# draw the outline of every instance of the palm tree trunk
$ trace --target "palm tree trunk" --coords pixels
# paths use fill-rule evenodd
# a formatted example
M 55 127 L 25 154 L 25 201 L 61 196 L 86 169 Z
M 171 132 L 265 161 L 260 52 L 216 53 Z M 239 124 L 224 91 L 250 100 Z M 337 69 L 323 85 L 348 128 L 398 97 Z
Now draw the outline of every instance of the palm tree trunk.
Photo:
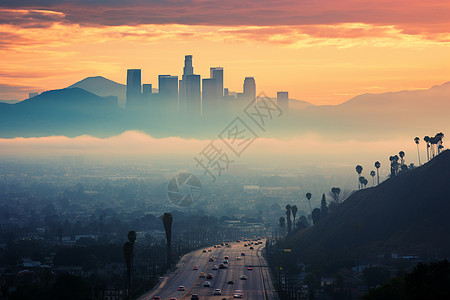
M 379 185 L 379 171 L 377 167 L 377 185 Z
M 418 158 L 419 166 L 421 165 L 420 157 L 419 146 L 417 143 Z

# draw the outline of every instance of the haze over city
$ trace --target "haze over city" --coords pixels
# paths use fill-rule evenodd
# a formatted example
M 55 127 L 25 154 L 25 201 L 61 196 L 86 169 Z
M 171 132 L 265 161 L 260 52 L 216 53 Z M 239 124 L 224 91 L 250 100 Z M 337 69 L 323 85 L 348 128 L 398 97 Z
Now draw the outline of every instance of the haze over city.
M 32 299 L 159 300 L 239 298 L 263 300 L 318 299 L 450 299 L 450 217 L 450 155 L 445 137 L 450 131 L 450 3 L 440 0 L 424 1 L 310 0 L 181 1 L 5 0 L 0 2 L 0 299 Z

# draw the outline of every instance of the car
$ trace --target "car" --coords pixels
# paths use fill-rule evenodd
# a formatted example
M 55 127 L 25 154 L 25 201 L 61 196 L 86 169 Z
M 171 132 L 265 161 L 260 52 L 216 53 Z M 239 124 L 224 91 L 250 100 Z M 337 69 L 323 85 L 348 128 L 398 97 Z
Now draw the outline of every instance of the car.
M 203 272 L 201 272 L 199 276 L 201 278 L 203 278 L 207 275 Z
M 229 284 L 234 284 L 233 280 L 230 280 L 226 283 Z
M 247 276 L 245 275 L 241 275 L 240 279 L 243 280 L 247 280 Z
M 244 247 L 247 247 L 249 245 L 245 244 L 244 243 Z
M 227 259 L 223 261 L 224 264 L 228 264 L 229 260 L 228 262 L 228 259 Z
M 254 247 L 251 247 L 248 249 L 253 250 L 254 250 Z
M 243 298 L 243 292 L 240 290 L 235 290 L 235 292 L 233 294 L 233 298 Z
M 212 252 L 212 250 L 210 249 L 208 249 L 208 252 Z
M 185 287 L 181 285 L 178 287 L 178 291 L 185 291 Z
M 192 294 L 191 299 L 192 300 L 199 300 L 199 298 L 198 294 Z
M 210 273 L 208 273 L 206 277 L 208 279 L 213 279 L 213 275 Z
M 156 300 L 160 300 L 162 299 L 158 296 L 155 296 L 151 299 Z
M 213 295 L 221 295 L 222 293 L 221 294 L 221 289 L 215 289 L 213 293 Z
M 247 270 L 252 270 L 252 267 L 247 267 Z
M 245 253 L 243 252 L 242 251 L 241 256 L 245 256 Z
M 228 260 L 229 258 L 229 256 L 225 256 L 224 259 L 224 260 Z
M 219 267 L 219 269 L 224 269 L 224 264 L 220 264 Z
M 205 287 L 210 287 L 211 285 L 212 284 L 208 281 L 205 281 L 203 285 Z
M 215 264 L 212 268 L 212 270 L 218 270 L 218 266 L 216 265 Z
M 171 298 L 169 299 L 171 300 L 177 300 L 177 298 L 173 298 L 175 297 Z
M 205 253 L 208 251 L 205 249 L 203 249 L 202 252 Z
M 209 260 L 209 262 L 214 262 L 214 258 L 212 257 L 210 257 Z
M 193 270 L 198 270 L 198 266 L 193 266 Z
M 236 257 L 237 260 L 241 260 L 241 257 Z

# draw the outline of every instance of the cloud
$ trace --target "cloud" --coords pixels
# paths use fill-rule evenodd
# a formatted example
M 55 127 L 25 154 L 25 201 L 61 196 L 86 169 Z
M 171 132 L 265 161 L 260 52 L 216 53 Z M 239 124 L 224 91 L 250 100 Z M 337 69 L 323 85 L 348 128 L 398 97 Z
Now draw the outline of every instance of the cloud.
M 357 0 L 334 1 L 330 0 L 288 0 L 280 1 L 258 0 L 232 0 L 226 1 L 212 0 L 208 1 L 200 0 L 168 0 L 146 1 L 142 0 L 126 1 L 115 0 L 111 1 L 79 0 L 44 1 L 30 0 L 26 1 L 4 0 L 0 6 L 8 17 L 0 17 L 0 23 L 22 26 L 48 26 L 52 22 L 56 23 L 60 22 L 78 24 L 85 26 L 117 26 L 126 25 L 133 26 L 147 24 L 175 24 L 221 26 L 262 26 L 331 25 L 343 23 L 362 23 L 383 26 L 396 25 L 400 31 L 412 32 L 421 27 L 423 32 L 437 34 L 449 32 L 449 22 L 450 3 L 438 0 L 422 1 L 414 1 L 400 0 L 395 2 L 384 0 L 377 1 Z

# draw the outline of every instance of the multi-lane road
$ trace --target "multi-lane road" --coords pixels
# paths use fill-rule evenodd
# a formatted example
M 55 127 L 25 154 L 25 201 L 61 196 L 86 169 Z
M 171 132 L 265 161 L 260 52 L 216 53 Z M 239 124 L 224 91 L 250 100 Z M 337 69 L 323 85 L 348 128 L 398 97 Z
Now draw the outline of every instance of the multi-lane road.
M 265 300 L 274 299 L 273 293 L 273 286 L 268 274 L 267 265 L 264 259 L 261 255 L 261 250 L 265 244 L 265 240 L 260 240 L 248 245 L 251 242 L 235 242 L 229 243 L 229 246 L 214 247 L 197 250 L 184 256 L 178 265 L 177 271 L 166 278 L 159 287 L 139 298 L 141 300 L 149 300 L 158 295 L 162 300 L 179 299 L 191 299 L 192 294 L 197 294 L 200 299 L 232 299 L 237 293 L 242 293 L 244 299 L 256 299 Z M 227 269 L 221 269 L 213 270 L 214 265 L 219 266 L 222 264 L 227 265 Z M 212 274 L 213 278 L 209 279 L 201 277 L 201 273 Z M 216 289 L 221 289 L 221 295 L 213 295 Z M 211 286 L 209 288 L 204 286 L 205 281 L 210 282 Z M 184 286 L 186 290 L 182 291 L 178 290 L 178 286 Z M 225 257 L 228 257 L 228 263 L 224 264 Z M 247 280 L 241 279 L 242 275 L 246 275 Z M 262 242 L 261 244 L 255 245 L 256 242 Z M 198 270 L 194 270 L 194 266 L 198 267 Z M 213 256 L 215 261 L 210 261 Z M 254 248 L 252 251 L 250 247 Z

